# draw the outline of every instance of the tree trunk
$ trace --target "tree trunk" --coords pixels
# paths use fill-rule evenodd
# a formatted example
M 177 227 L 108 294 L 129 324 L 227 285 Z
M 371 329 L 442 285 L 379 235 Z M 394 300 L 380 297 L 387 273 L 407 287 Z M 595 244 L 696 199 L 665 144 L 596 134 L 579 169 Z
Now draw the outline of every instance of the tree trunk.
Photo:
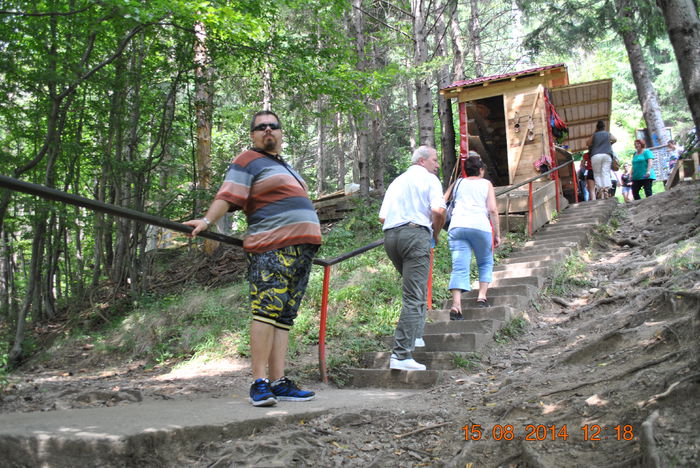
M 417 143 L 416 137 L 418 133 L 416 121 L 416 113 L 417 113 L 414 99 L 415 93 L 413 84 L 410 80 L 406 80 L 405 84 L 406 98 L 406 105 L 408 117 L 409 141 L 411 152 L 415 150 L 417 146 L 416 141 Z M 410 63 L 408 63 L 406 67 L 410 68 Z
M 208 200 L 206 193 L 210 186 L 212 170 L 211 165 L 211 142 L 213 97 L 211 81 L 212 77 L 212 70 L 206 43 L 207 37 L 205 25 L 200 22 L 195 22 L 194 60 L 195 66 L 195 109 L 197 144 L 196 154 L 197 168 L 197 195 L 195 203 L 195 215 L 199 215 L 203 208 L 203 199 Z
M 464 79 L 464 57 L 462 33 L 459 22 L 459 16 L 458 3 L 456 0 L 452 0 L 454 4 L 455 11 L 450 20 L 450 34 L 452 41 L 453 69 L 454 76 L 452 77 L 456 80 Z
M 0 231 L 0 326 L 11 317 L 13 300 L 12 292 L 14 281 L 13 273 L 14 267 L 13 254 L 9 237 L 6 231 Z
M 668 141 L 657 93 L 653 85 L 650 75 L 635 29 L 633 13 L 628 6 L 627 0 L 617 0 L 618 13 L 623 22 L 620 32 L 626 49 L 643 114 L 653 146 L 665 145 Z
M 435 133 L 433 115 L 433 107 L 432 94 L 427 76 L 423 75 L 415 78 L 417 119 L 419 130 L 419 145 L 427 145 L 435 148 Z M 411 9 L 413 17 L 414 59 L 414 67 L 419 68 L 428 61 L 428 33 L 427 29 L 428 11 L 425 4 L 425 0 L 411 0 Z
M 271 110 L 272 94 L 272 69 L 270 64 L 266 61 L 263 71 L 263 106 L 263 110 Z M 271 53 L 269 56 L 272 57 Z
M 673 46 L 685 95 L 692 115 L 696 131 L 700 131 L 700 22 L 696 0 L 656 0 L 663 13 L 670 40 Z
M 382 109 L 387 109 L 391 106 L 386 98 L 375 100 L 371 123 L 371 135 L 370 142 L 372 159 L 371 170 L 374 189 L 383 192 L 384 188 L 385 152 L 383 149 L 383 130 L 385 127 Z
M 370 181 L 369 174 L 369 162 L 368 125 L 369 117 L 366 110 L 354 117 L 355 131 L 357 144 L 355 158 L 358 180 L 360 187 L 360 194 L 364 196 L 369 194 Z M 365 25 L 361 0 L 352 0 L 353 8 L 351 18 L 352 31 L 355 42 L 358 59 L 357 66 L 358 70 L 363 73 L 367 71 L 367 60 L 365 48 Z M 358 96 L 363 103 L 365 109 L 369 109 L 369 104 L 367 96 Z
M 438 94 L 438 113 L 441 129 L 440 136 L 442 152 L 442 181 L 445 188 L 449 183 L 450 177 L 456 161 L 455 142 L 456 144 L 451 101 Z M 441 39 L 438 45 L 438 55 L 442 57 L 447 57 L 448 53 L 448 48 L 446 31 L 447 25 L 440 19 L 438 19 L 436 30 L 436 36 Z M 448 86 L 454 81 L 454 72 L 447 63 L 437 72 L 437 78 L 438 88 L 442 88 Z
M 338 190 L 345 190 L 345 183 L 346 167 L 345 163 L 346 153 L 344 148 L 342 118 L 342 115 L 339 111 L 336 115 L 336 130 L 338 150 L 337 151 L 337 176 Z
M 481 30 L 479 18 L 478 0 L 470 0 L 470 6 L 471 4 L 469 27 L 471 46 L 474 63 L 474 67 L 476 77 L 482 77 L 484 69 L 483 64 L 483 58 L 481 50 Z
M 326 174 L 324 157 L 325 149 L 325 133 L 322 98 L 319 98 L 317 104 L 318 108 L 317 127 L 317 145 L 316 164 L 317 174 L 316 172 L 317 180 L 317 197 L 321 195 L 324 191 Z

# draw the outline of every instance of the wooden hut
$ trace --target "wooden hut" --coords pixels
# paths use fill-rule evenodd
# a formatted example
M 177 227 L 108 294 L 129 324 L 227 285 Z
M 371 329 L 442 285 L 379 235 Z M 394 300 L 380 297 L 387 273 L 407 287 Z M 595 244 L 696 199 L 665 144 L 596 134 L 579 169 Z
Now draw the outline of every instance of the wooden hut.
M 465 157 L 470 149 L 478 151 L 488 168 L 488 173 L 498 192 L 532 178 L 552 167 L 571 159 L 571 153 L 584 149 L 586 138 L 594 132 L 597 120 L 609 121 L 611 102 L 611 80 L 570 85 L 566 65 L 558 64 L 511 73 L 460 81 L 440 90 L 440 94 L 447 99 L 457 98 L 459 105 L 460 131 L 460 156 Z M 560 203 L 574 202 L 574 174 L 573 165 L 561 174 L 558 195 L 555 190 L 555 182 L 549 178 L 544 178 L 535 183 L 534 207 L 536 211 L 533 230 L 547 222 L 555 209 L 555 200 L 559 197 Z M 522 227 L 521 221 L 509 222 L 508 215 L 520 216 L 527 210 L 528 196 L 526 187 L 499 199 L 499 207 L 506 218 L 504 225 Z M 552 130 L 551 120 L 559 116 L 568 126 L 568 136 L 557 146 Z

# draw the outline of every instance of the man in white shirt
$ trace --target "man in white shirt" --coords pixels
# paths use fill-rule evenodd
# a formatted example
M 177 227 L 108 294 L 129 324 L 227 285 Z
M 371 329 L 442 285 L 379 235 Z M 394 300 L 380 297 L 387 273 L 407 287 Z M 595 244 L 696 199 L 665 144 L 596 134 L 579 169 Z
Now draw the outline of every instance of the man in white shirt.
M 425 370 L 426 366 L 415 361 L 412 355 L 417 337 L 421 340 L 425 321 L 427 288 L 431 245 L 433 241 L 437 243 L 439 233 L 445 221 L 445 204 L 441 185 L 436 175 L 438 164 L 436 149 L 426 146 L 421 146 L 414 151 L 411 166 L 390 184 L 385 194 L 379 214 L 385 236 L 384 248 L 403 280 L 402 309 L 395 332 L 395 341 L 390 361 L 390 368 L 400 370 Z

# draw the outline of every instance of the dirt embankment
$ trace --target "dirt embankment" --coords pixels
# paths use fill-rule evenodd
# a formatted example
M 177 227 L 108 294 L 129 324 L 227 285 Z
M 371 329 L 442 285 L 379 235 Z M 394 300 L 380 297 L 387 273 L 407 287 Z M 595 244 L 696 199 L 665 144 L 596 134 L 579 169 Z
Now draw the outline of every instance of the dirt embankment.
M 581 257 L 586 263 L 579 284 L 554 298 L 543 296 L 541 302 L 527 313 L 528 329 L 523 335 L 506 343 L 494 343 L 481 356 L 478 371 L 453 371 L 436 387 L 406 401 L 402 410 L 368 410 L 357 413 L 331 414 L 298 424 L 275 426 L 244 439 L 212 443 L 195 453 L 173 453 L 172 465 L 203 466 L 461 466 L 548 467 L 571 466 L 700 466 L 700 271 L 700 184 L 688 184 L 637 202 L 619 206 L 610 227 L 601 230 Z M 58 368 L 32 367 L 18 375 L 0 402 L 0 412 L 43 410 L 120 404 L 147 399 L 197 398 L 245 391 L 250 375 L 245 362 L 228 362 L 173 372 L 146 372 L 138 363 L 106 370 L 83 367 L 80 357 L 90 349 L 75 349 L 73 366 Z

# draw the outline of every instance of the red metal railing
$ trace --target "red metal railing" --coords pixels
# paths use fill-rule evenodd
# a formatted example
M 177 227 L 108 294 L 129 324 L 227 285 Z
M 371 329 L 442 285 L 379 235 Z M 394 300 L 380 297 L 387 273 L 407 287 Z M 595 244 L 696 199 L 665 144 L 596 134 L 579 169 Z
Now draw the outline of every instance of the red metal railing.
M 385 240 L 381 239 L 332 259 L 314 259 L 312 263 L 324 267 L 324 274 L 322 294 L 321 309 L 319 331 L 319 370 L 321 379 L 324 383 L 328 383 L 328 376 L 326 362 L 325 338 L 328 307 L 329 288 L 331 272 L 331 266 L 383 245 Z M 428 292 L 427 297 L 427 304 L 432 305 L 432 282 L 433 260 L 433 250 L 431 247 L 430 254 L 430 267 L 427 288 Z
M 528 235 L 532 237 L 533 213 L 533 183 L 538 180 L 550 174 L 554 174 L 556 207 L 557 212 L 560 211 L 560 197 L 559 193 L 560 185 L 559 171 L 563 168 L 569 165 L 572 165 L 572 176 L 574 180 L 574 199 L 578 202 L 578 188 L 576 178 L 575 166 L 573 165 L 574 161 L 570 160 L 550 170 L 503 190 L 496 192 L 496 197 L 503 195 L 523 186 L 527 184 L 528 186 Z

